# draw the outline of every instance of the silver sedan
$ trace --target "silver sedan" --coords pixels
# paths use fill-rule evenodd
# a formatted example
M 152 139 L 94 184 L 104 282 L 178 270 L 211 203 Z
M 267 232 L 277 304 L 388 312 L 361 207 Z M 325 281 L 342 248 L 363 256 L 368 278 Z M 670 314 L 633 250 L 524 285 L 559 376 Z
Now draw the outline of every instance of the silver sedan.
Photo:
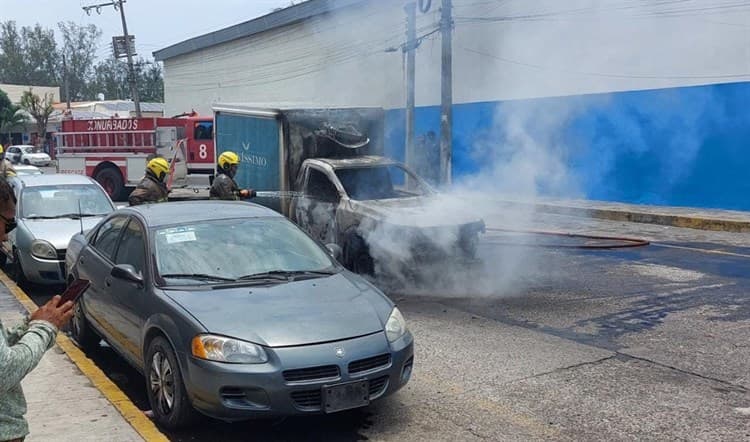
M 56 174 L 18 176 L 10 179 L 17 197 L 16 218 L 19 226 L 9 234 L 8 240 L 2 244 L 2 252 L 10 266 L 10 273 L 18 283 L 30 282 L 50 285 L 65 283 L 65 259 L 66 247 L 72 236 L 79 232 L 92 228 L 102 217 L 115 210 L 113 203 L 98 183 L 88 177 L 76 175 Z

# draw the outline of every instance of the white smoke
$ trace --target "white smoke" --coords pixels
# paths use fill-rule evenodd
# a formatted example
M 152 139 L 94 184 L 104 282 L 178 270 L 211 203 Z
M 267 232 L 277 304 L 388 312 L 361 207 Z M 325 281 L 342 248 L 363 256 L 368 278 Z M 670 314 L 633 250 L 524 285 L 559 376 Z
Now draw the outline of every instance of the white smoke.
M 390 291 L 450 296 L 505 296 L 518 294 L 526 283 L 534 279 L 539 272 L 550 272 L 549 268 L 542 268 L 533 247 L 534 237 L 504 234 L 490 230 L 480 236 L 475 260 L 468 260 L 457 243 L 459 236 L 457 226 L 472 220 L 483 220 L 488 229 L 524 230 L 532 227 L 535 219 L 534 203 L 544 194 L 570 198 L 580 195 L 578 184 L 568 171 L 566 155 L 574 146 L 564 145 L 560 134 L 565 130 L 571 119 L 584 109 L 571 101 L 551 107 L 549 103 L 524 102 L 498 105 L 491 129 L 474 137 L 472 155 L 484 166 L 478 173 L 463 179 L 438 195 L 427 199 L 418 214 L 410 213 L 408 217 L 396 212 L 374 227 L 368 226 L 360 231 L 368 243 L 376 265 L 378 284 Z M 430 247 L 444 256 L 439 259 L 426 259 L 419 254 Z M 429 236 L 429 246 L 423 246 L 424 235 Z

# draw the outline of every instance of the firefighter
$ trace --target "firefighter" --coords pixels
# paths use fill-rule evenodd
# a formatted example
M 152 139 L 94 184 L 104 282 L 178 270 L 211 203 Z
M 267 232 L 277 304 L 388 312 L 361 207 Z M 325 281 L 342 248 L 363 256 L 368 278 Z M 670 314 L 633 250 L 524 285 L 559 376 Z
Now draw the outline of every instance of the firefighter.
M 129 204 L 132 206 L 143 204 L 167 202 L 168 191 L 164 182 L 165 178 L 169 172 L 169 163 L 163 157 L 157 157 L 150 160 L 147 165 L 145 176 L 129 196 Z
M 251 198 L 256 196 L 256 191 L 249 189 L 240 189 L 234 179 L 240 161 L 238 156 L 235 152 L 227 151 L 221 154 L 218 159 L 218 174 L 214 180 L 210 190 L 210 198 L 224 200 L 239 200 L 242 198 Z
M 10 161 L 5 158 L 5 150 L 2 144 L 0 144 L 0 176 L 5 177 L 15 176 L 16 174 L 14 169 Z

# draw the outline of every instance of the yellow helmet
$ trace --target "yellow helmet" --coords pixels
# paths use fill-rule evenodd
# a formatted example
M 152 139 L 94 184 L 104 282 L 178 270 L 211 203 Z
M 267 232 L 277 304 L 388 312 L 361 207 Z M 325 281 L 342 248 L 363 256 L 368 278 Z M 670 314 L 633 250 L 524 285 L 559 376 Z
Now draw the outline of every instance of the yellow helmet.
M 218 164 L 220 168 L 226 170 L 230 168 L 231 166 L 239 164 L 240 160 L 239 156 L 235 153 L 230 151 L 226 151 L 221 154 L 218 159 Z
M 163 180 L 165 176 L 169 173 L 169 163 L 164 158 L 158 157 L 149 161 L 147 165 L 147 170 L 149 171 L 160 180 Z

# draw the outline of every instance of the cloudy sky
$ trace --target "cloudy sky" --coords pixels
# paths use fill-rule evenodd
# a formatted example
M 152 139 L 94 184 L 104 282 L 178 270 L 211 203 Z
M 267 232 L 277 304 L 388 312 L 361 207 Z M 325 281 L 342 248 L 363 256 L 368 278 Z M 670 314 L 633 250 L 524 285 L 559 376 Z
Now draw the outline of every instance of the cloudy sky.
M 292 0 L 127 0 L 125 7 L 128 31 L 136 36 L 136 48 L 139 55 L 150 58 L 152 52 L 183 40 L 267 14 L 276 8 L 290 5 Z M 48 28 L 54 28 L 57 34 L 57 21 L 73 21 L 79 24 L 96 24 L 103 32 L 98 56 L 107 57 L 111 52 L 111 36 L 122 35 L 120 14 L 111 7 L 102 8 L 101 15 L 97 15 L 95 11 L 89 16 L 82 10 L 82 6 L 109 2 L 111 0 L 0 0 L 0 21 L 13 20 L 20 26 L 39 23 Z

